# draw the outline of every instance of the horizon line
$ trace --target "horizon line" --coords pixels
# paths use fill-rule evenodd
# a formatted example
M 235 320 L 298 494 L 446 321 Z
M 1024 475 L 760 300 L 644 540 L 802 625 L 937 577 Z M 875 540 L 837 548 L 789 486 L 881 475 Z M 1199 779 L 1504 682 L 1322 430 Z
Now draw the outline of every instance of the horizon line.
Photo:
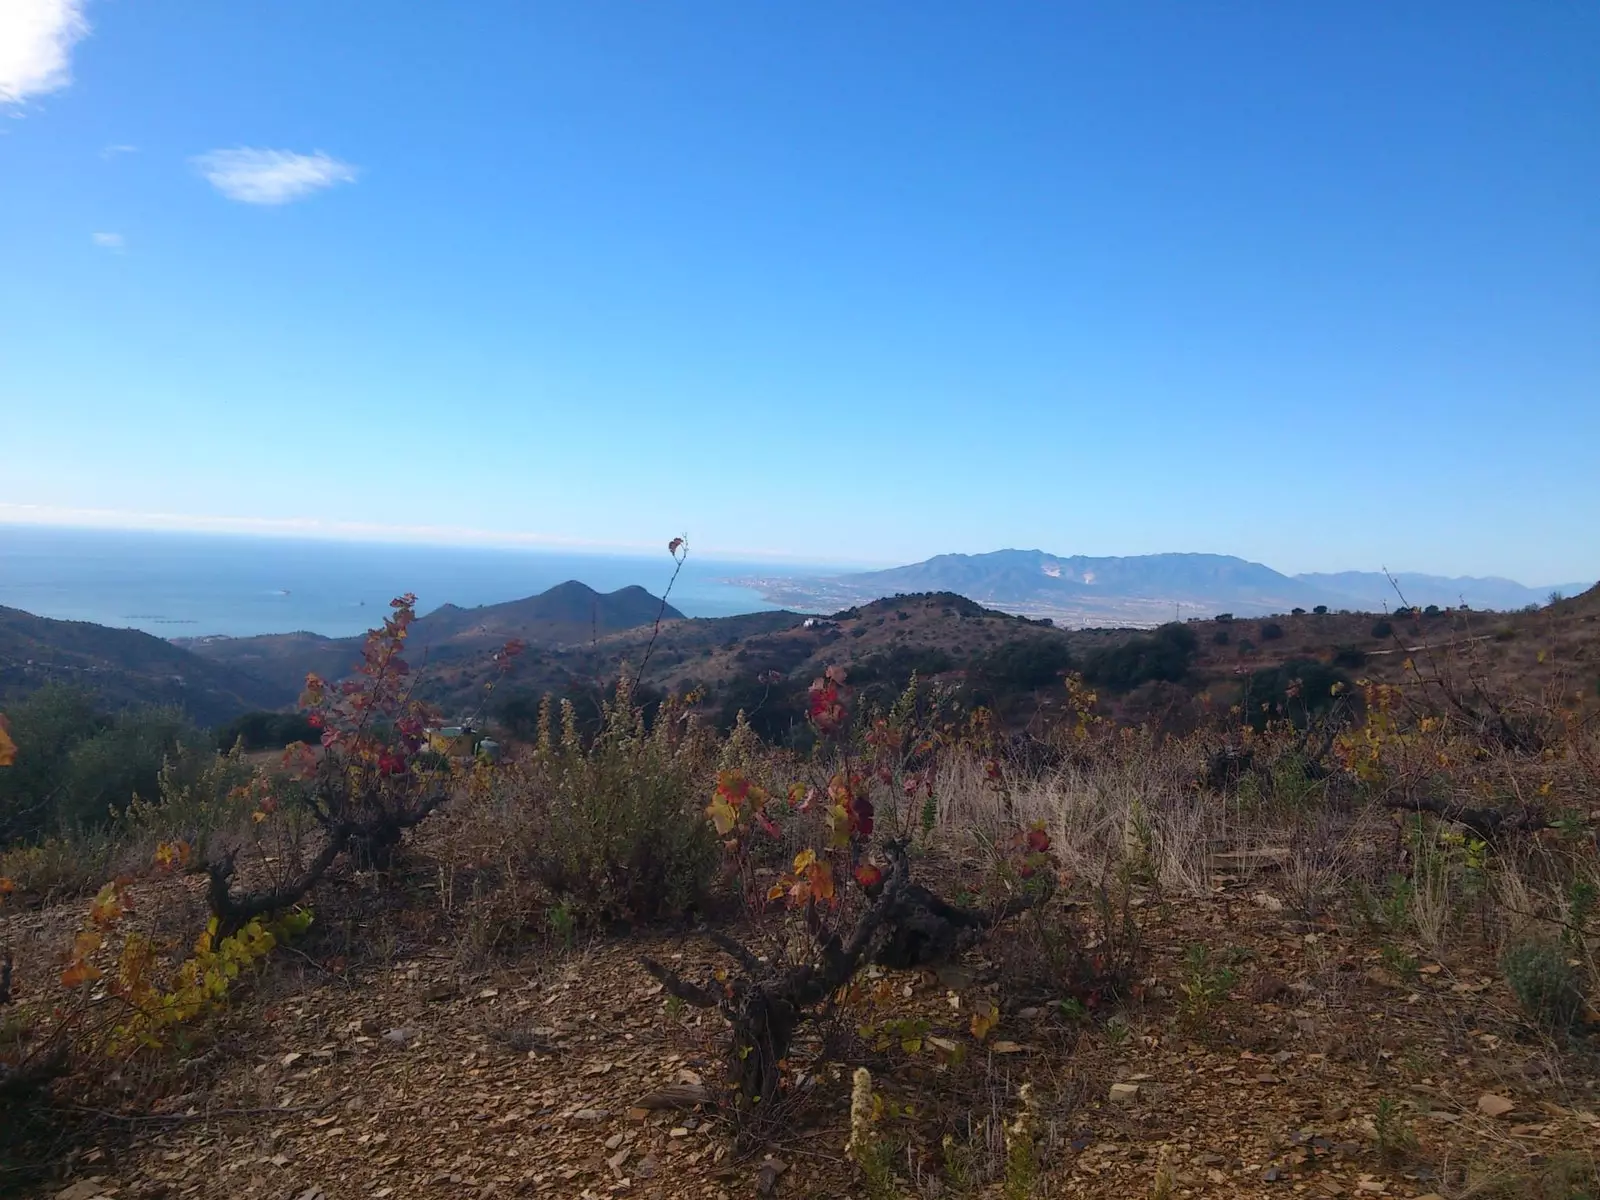
M 526 531 L 499 531 L 452 525 L 408 525 L 298 517 L 250 517 L 149 512 L 0 502 L 0 525 L 60 529 L 207 534 L 370 544 L 390 544 L 452 548 L 467 544 L 474 548 L 514 551 L 567 551 L 577 553 L 638 555 L 644 558 L 665 551 L 670 537 L 657 542 L 608 541 Z M 743 559 L 755 565 L 766 563 L 818 567 L 884 567 L 887 560 L 843 557 L 827 560 L 778 550 L 719 547 L 698 550 L 692 537 L 687 539 L 691 555 Z

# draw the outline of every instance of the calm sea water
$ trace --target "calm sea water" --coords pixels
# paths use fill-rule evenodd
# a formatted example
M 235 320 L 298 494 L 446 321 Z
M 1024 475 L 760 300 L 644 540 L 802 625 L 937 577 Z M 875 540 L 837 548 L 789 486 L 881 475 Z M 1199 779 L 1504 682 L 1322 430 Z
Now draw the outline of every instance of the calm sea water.
M 522 598 L 574 578 L 602 592 L 637 584 L 660 596 L 673 570 L 665 548 L 656 558 L 189 534 L 71 529 L 0 525 L 0 604 L 49 617 L 140 629 L 164 637 L 308 631 L 331 636 L 352 636 L 379 622 L 393 596 L 414 591 L 421 613 L 447 602 L 472 607 Z M 774 608 L 758 592 L 722 582 L 727 577 L 802 575 L 804 568 L 756 563 L 702 560 L 691 555 L 673 590 L 670 601 L 688 616 L 721 616 Z

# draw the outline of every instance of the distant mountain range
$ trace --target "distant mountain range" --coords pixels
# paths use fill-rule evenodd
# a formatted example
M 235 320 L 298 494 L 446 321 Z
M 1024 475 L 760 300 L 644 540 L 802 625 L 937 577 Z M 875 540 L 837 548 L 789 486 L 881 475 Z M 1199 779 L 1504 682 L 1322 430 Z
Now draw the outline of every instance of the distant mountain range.
M 1081 628 L 1144 625 L 1229 612 L 1244 618 L 1324 605 L 1333 610 L 1371 611 L 1400 606 L 1400 595 L 1381 572 L 1287 575 L 1236 557 L 1204 554 L 1167 554 L 1116 558 L 1060 557 L 1037 551 L 1004 550 L 980 555 L 948 555 L 890 570 L 817 578 L 744 581 L 798 612 L 830 612 L 852 625 L 850 650 L 864 654 L 882 626 L 904 637 L 908 615 L 894 608 L 857 609 L 878 600 L 921 593 L 922 609 L 949 617 L 964 597 L 999 613 L 1052 618 L 1057 625 Z M 680 683 L 775 667 L 787 670 L 842 638 L 838 620 L 804 628 L 796 611 L 764 612 L 741 617 L 692 620 L 639 586 L 603 593 L 572 580 L 530 598 L 472 608 L 447 604 L 414 622 L 407 653 L 415 667 L 426 667 L 441 700 L 481 699 L 491 651 L 513 637 L 529 643 L 516 687 L 549 688 L 606 674 L 625 661 L 642 661 L 657 617 L 673 623 L 659 641 L 652 669 L 666 683 Z M 292 706 L 309 671 L 337 680 L 358 663 L 362 640 L 304 633 L 164 640 L 139 631 L 49 619 L 0 606 L 0 707 L 52 681 L 89 687 L 110 704 L 167 703 L 183 706 L 199 724 L 218 725 L 245 711 Z M 1553 590 L 1577 596 L 1588 584 L 1527 587 L 1510 580 L 1400 574 L 1395 580 L 1407 604 L 1515 609 L 1546 601 Z
M 770 601 L 809 611 L 829 611 L 897 594 L 948 591 L 1001 610 L 1033 616 L 1049 616 L 1070 625 L 1145 624 L 1228 611 L 1241 615 L 1280 613 L 1299 607 L 1377 611 L 1399 607 L 1402 603 L 1507 610 L 1545 602 L 1553 591 L 1571 595 L 1591 585 L 1584 583 L 1530 587 L 1501 578 L 1450 578 L 1410 573 L 1395 576 L 1399 591 L 1381 571 L 1285 575 L 1261 564 L 1222 554 L 1177 553 L 1122 557 L 1055 556 L 1038 550 L 1007 549 L 978 555 L 944 554 L 916 564 L 885 570 L 828 577 L 751 581 Z

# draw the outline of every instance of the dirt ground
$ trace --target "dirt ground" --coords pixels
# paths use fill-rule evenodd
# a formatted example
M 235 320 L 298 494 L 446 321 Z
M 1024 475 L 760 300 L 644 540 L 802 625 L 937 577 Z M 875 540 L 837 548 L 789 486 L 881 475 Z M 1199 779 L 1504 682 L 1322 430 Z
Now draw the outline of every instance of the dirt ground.
M 1172 902 L 1141 892 L 1133 909 L 1144 948 L 1139 980 L 1126 1004 L 1076 1017 L 1006 992 L 995 958 L 1009 931 L 939 971 L 888 973 L 872 983 L 887 1005 L 869 1018 L 904 1021 L 887 1040 L 845 1032 L 846 1050 L 868 1062 L 887 1109 L 878 1129 L 895 1146 L 901 1196 L 951 1196 L 940 1143 L 951 1134 L 974 1182 L 967 1195 L 1001 1195 L 1002 1127 L 1017 1115 L 1016 1086 L 1028 1079 L 1039 1101 L 1042 1174 L 1032 1195 L 1082 1198 L 1479 1195 L 1575 1197 L 1600 1145 L 1600 1105 L 1592 1049 L 1557 1049 L 1528 1032 L 1492 963 L 1467 944 L 1447 956 L 1400 959 L 1349 917 L 1301 920 L 1269 862 L 1214 879 L 1209 896 Z M 681 1009 L 638 964 L 645 953 L 683 970 L 717 962 L 702 937 L 636 935 L 539 950 L 465 974 L 458 946 L 426 935 L 380 944 L 377 919 L 347 928 L 351 954 L 331 954 L 328 937 L 282 954 L 225 1019 L 215 1048 L 193 1054 L 189 1085 L 134 1118 L 102 1121 L 99 1138 L 73 1146 L 66 1177 L 38 1193 L 78 1200 L 177 1197 L 367 1198 L 429 1196 L 846 1197 L 866 1194 L 846 1154 L 851 1067 L 820 1066 L 779 1137 L 750 1154 L 735 1153 L 723 1121 L 692 1101 L 715 1085 L 725 1026 L 715 1014 Z M 199 898 L 200 879 L 170 879 L 144 910 L 175 923 Z M 47 945 L 64 914 L 13 914 L 7 936 L 22 947 Z M 1001 1018 L 979 1043 L 970 1016 L 995 1002 Z M 806 1071 L 816 1040 L 798 1047 L 793 1064 Z

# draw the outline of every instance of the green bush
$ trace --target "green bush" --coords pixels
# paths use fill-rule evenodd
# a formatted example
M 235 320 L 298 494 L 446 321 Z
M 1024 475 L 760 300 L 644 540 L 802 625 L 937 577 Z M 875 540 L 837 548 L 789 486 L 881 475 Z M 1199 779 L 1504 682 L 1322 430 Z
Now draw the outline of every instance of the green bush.
M 136 797 L 155 798 L 159 793 L 163 762 L 181 746 L 201 743 L 199 735 L 180 708 L 140 708 L 118 713 L 109 727 L 73 747 L 64 764 L 55 817 L 58 828 L 69 830 L 101 825 L 125 809 Z
M 215 742 L 217 749 L 224 752 L 230 751 L 241 741 L 246 752 L 270 749 L 281 749 L 295 742 L 318 743 L 321 733 L 304 714 L 259 711 L 245 714 L 224 725 L 217 731 Z
M 41 837 L 56 830 L 56 802 L 65 765 L 74 748 L 107 727 L 110 719 L 99 713 L 89 692 L 53 683 L 7 709 L 11 737 L 17 747 L 14 764 L 0 773 L 0 844 Z
M 1187 676 L 1198 646 L 1198 639 L 1193 629 L 1184 624 L 1170 623 L 1160 627 L 1151 635 L 1134 637 L 1122 645 L 1095 651 L 1084 663 L 1083 674 L 1088 681 L 1115 691 L 1129 691 L 1149 681 L 1180 682 Z
M 1326 712 L 1334 706 L 1339 695 L 1349 689 L 1350 681 L 1343 673 L 1326 664 L 1311 659 L 1292 659 L 1278 666 L 1263 668 L 1251 674 L 1247 687 L 1245 710 L 1252 724 L 1259 728 L 1272 719 L 1288 718 L 1302 728 L 1312 717 Z
M 236 746 L 224 754 L 200 745 L 180 745 L 165 760 L 159 772 L 155 796 L 143 794 L 125 809 L 112 832 L 130 848 L 137 847 L 145 861 L 159 843 L 187 842 L 195 861 L 206 861 L 213 836 L 246 826 L 257 799 L 241 789 L 253 773 Z M 292 790 L 285 788 L 281 794 L 292 795 Z
M 1511 988 L 1526 1015 L 1548 1033 L 1565 1034 L 1576 1028 L 1584 1011 L 1583 987 L 1578 971 L 1568 963 L 1565 951 L 1558 943 L 1530 938 L 1512 945 L 1502 957 L 1502 969 Z
M 1393 627 L 1390 621 L 1385 619 L 1375 622 L 1370 631 L 1370 636 L 1376 639 L 1385 639 L 1391 637 L 1393 633 Z
M 110 716 L 99 712 L 91 695 L 76 688 L 53 685 L 39 690 L 6 713 L 17 750 L 14 766 L 0 773 L 0 845 L 103 825 L 138 796 L 150 799 L 157 795 L 163 761 L 182 746 L 200 745 L 200 736 L 179 708 L 135 708 Z
M 1264 622 L 1259 629 L 1259 636 L 1264 641 L 1281 639 L 1285 634 L 1280 624 L 1274 622 Z
M 741 711 L 752 730 L 764 741 L 773 745 L 795 746 L 799 742 L 809 743 L 809 727 L 807 723 L 807 680 L 741 675 L 718 689 L 716 697 L 716 727 L 725 732 L 734 729 Z
M 1313 613 L 1319 615 L 1326 615 L 1328 612 L 1328 606 L 1318 604 L 1313 609 Z
M 1000 690 L 1031 690 L 1058 682 L 1061 675 L 1071 667 L 1071 657 L 1064 639 L 1037 637 L 1011 640 L 980 656 L 973 667 L 973 675 L 983 683 Z
M 1332 660 L 1335 666 L 1357 669 L 1366 664 L 1367 654 L 1356 646 L 1344 645 L 1336 648 Z
M 1224 646 L 1229 644 L 1230 640 L 1230 632 L 1226 629 L 1217 629 L 1213 634 L 1211 639 L 1214 645 Z
M 711 790 L 712 770 L 701 740 L 683 734 L 684 722 L 664 719 L 648 730 L 625 687 L 607 704 L 600 733 L 588 744 L 579 736 L 572 704 L 562 703 L 562 736 L 544 739 L 534 759 L 508 781 L 533 817 L 525 850 L 538 881 L 568 907 L 576 919 L 591 924 L 620 920 L 649 923 L 681 918 L 702 904 L 718 861 L 719 846 L 703 811 Z

